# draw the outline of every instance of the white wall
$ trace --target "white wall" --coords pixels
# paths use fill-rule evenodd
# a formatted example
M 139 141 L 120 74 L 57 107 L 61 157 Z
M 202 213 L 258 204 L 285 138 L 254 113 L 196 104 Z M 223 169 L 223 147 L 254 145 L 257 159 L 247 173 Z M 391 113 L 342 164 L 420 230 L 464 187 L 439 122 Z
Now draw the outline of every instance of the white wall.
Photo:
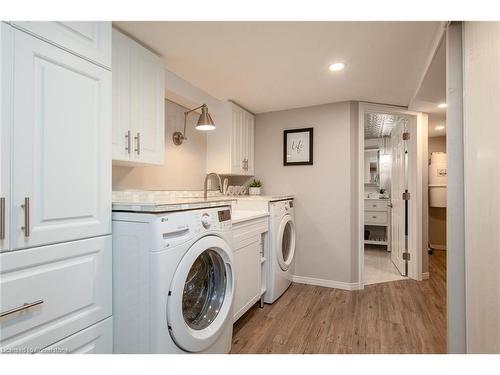
M 357 266 L 357 200 L 357 168 L 358 164 L 357 103 L 344 102 L 261 114 L 256 115 L 256 134 L 255 165 L 256 177 L 262 180 L 265 194 L 276 194 L 291 193 L 296 195 L 295 207 L 297 234 L 297 253 L 295 275 L 348 283 L 358 283 Z M 314 127 L 314 166 L 283 166 L 283 130 L 304 127 Z
M 207 146 L 206 133 L 194 129 L 198 117 L 198 113 L 188 114 L 187 133 L 188 139 L 180 146 L 173 145 L 172 133 L 178 130 L 183 131 L 184 112 L 188 109 L 166 99 L 165 149 L 165 165 L 159 166 L 131 167 L 113 166 L 112 172 L 113 180 L 113 190 L 139 189 L 150 190 L 202 190 L 206 169 L 206 152 Z
M 464 82 L 464 173 L 465 197 L 465 253 L 466 275 L 467 351 L 471 353 L 500 353 L 500 200 L 497 195 L 500 190 L 500 129 L 498 122 L 500 115 L 499 101 L 500 97 L 500 22 L 465 22 L 463 40 Z

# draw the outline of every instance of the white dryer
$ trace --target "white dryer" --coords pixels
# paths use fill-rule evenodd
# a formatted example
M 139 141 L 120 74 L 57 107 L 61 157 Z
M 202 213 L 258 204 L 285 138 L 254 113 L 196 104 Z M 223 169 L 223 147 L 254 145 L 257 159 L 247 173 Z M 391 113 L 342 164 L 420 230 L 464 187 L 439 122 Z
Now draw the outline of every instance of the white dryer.
M 291 283 L 292 274 L 295 256 L 296 239 L 293 200 L 269 201 L 270 225 L 269 229 L 268 248 L 269 259 L 268 270 L 267 289 L 263 298 L 265 303 L 274 303 L 287 289 Z
M 230 206 L 159 214 L 123 212 L 113 212 L 113 302 L 114 324 L 114 353 L 228 353 L 231 347 L 234 285 Z

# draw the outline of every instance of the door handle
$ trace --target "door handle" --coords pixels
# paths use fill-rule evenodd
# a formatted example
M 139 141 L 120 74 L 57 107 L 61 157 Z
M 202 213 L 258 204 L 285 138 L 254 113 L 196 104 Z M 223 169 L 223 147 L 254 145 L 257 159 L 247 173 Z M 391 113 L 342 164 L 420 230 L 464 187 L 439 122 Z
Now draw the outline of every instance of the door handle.
M 0 313 L 0 318 L 3 317 L 22 311 L 41 304 L 45 302 L 41 299 L 30 303 L 23 303 L 25 304 L 19 306 L 5 311 Z
M 30 199 L 29 197 L 25 197 L 24 204 L 20 205 L 24 210 L 24 227 L 21 227 L 23 228 L 25 237 L 29 237 L 30 235 Z
M 138 132 L 136 136 L 134 138 L 136 141 L 136 148 L 135 150 L 139 156 L 140 154 L 140 133 Z
M 132 131 L 128 130 L 125 136 L 125 137 L 127 140 L 127 144 L 125 148 L 125 149 L 129 155 L 131 152 L 131 132 Z
M 5 238 L 5 197 L 1 197 L 0 200 L 0 240 L 4 240 Z

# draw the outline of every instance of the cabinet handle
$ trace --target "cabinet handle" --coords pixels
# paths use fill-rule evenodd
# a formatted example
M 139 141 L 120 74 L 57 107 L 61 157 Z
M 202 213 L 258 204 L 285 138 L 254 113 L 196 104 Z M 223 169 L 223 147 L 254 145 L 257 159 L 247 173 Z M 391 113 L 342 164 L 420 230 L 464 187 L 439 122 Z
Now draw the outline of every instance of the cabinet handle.
M 5 199 L 6 198 L 2 197 L 0 199 L 0 240 L 4 240 L 5 238 Z
M 23 228 L 25 237 L 29 237 L 30 235 L 30 199 L 29 197 L 25 197 L 24 205 L 23 203 L 20 207 L 24 208 L 24 227 L 21 227 Z
M 3 317 L 7 316 L 14 313 L 22 311 L 41 304 L 45 302 L 41 299 L 30 303 L 24 303 L 24 304 L 6 311 L 0 313 L 0 318 Z
M 136 140 L 136 148 L 135 150 L 139 156 L 140 154 L 140 133 L 136 133 L 138 134 L 133 138 Z
M 125 149 L 129 155 L 131 152 L 131 132 L 132 131 L 128 130 L 125 136 L 125 137 L 127 140 L 127 144 L 125 148 Z

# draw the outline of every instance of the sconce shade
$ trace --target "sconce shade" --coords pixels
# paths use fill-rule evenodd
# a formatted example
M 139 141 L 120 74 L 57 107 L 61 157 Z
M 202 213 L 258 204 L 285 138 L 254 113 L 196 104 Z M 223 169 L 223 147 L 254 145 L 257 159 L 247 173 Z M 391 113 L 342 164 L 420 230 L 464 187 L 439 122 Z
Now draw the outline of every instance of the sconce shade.
M 207 131 L 215 129 L 216 127 L 213 120 L 210 115 L 208 111 L 208 108 L 205 104 L 201 109 L 201 114 L 198 120 L 196 127 L 197 130 Z

